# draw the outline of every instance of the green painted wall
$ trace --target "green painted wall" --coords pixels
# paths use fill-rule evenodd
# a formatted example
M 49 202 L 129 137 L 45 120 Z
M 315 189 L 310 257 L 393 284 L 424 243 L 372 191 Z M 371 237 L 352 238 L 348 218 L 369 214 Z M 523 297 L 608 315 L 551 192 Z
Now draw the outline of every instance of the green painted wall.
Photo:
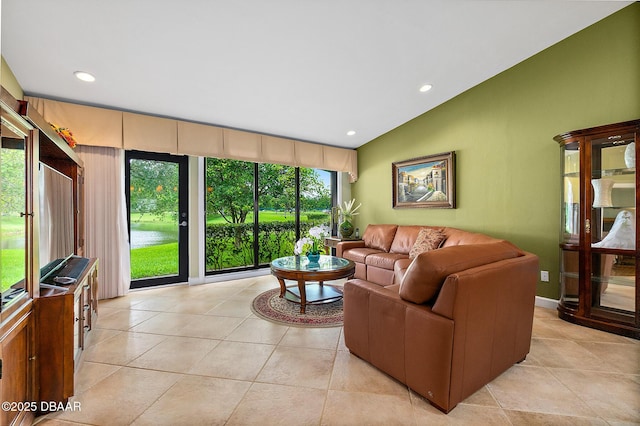
M 640 118 L 640 3 L 635 3 L 475 87 L 440 106 L 358 148 L 359 180 L 352 187 L 352 194 L 363 205 L 355 224 L 363 230 L 370 223 L 426 224 L 449 226 L 475 231 L 510 240 L 522 248 L 539 255 L 541 269 L 550 271 L 551 283 L 538 283 L 538 295 L 555 299 L 559 297 L 559 259 L 560 196 L 559 147 L 552 137 L 567 131 Z M 456 150 L 457 209 L 392 209 L 391 162 Z

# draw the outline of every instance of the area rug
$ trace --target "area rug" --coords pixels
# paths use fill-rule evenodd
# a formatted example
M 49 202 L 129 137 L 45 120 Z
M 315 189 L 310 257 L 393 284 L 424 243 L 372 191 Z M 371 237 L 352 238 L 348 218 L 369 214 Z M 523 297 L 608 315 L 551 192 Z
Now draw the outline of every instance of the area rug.
M 279 297 L 280 289 L 276 288 L 262 293 L 255 298 L 251 304 L 251 308 L 254 314 L 261 318 L 275 323 L 289 326 L 304 327 L 338 327 L 343 325 L 343 304 L 342 300 L 325 304 L 311 305 L 307 305 L 305 314 L 300 314 L 300 305 Z

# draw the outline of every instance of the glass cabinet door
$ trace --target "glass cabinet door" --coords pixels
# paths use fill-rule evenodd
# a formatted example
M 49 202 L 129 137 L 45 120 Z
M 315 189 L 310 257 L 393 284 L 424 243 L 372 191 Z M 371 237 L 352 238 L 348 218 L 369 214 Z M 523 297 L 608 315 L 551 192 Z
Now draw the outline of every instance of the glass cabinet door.
M 591 139 L 590 186 L 590 205 L 587 209 L 590 226 L 590 259 L 591 295 L 590 306 L 593 312 L 632 314 L 636 309 L 636 291 L 635 286 L 636 264 L 636 170 L 635 166 L 636 150 L 633 133 L 619 135 L 612 135 Z
M 562 152 L 561 159 L 561 168 L 563 176 L 561 224 L 561 264 L 561 296 L 565 305 L 577 310 L 579 299 L 579 253 L 581 217 L 580 201 L 581 189 L 580 185 L 581 153 L 579 140 L 564 144 L 561 148 Z
M 26 169 L 25 136 L 17 127 L 13 126 L 10 120 L 3 115 L 2 119 L 0 153 L 0 287 L 2 298 L 0 312 L 4 311 L 11 305 L 25 294 L 27 225 L 26 216 Z

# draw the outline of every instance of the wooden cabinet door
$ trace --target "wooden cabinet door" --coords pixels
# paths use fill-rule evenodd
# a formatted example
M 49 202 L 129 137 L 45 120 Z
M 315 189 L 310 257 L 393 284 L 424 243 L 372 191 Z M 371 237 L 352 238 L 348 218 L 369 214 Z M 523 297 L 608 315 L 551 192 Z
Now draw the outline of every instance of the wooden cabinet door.
M 1 327 L 0 348 L 0 358 L 2 362 L 0 382 L 0 400 L 3 404 L 0 413 L 0 425 L 8 425 L 25 423 L 30 424 L 38 407 L 33 397 L 33 386 L 32 379 L 34 375 L 32 371 L 33 365 L 33 314 L 29 304 L 28 310 L 21 310 L 22 317 L 14 321 L 9 320 Z

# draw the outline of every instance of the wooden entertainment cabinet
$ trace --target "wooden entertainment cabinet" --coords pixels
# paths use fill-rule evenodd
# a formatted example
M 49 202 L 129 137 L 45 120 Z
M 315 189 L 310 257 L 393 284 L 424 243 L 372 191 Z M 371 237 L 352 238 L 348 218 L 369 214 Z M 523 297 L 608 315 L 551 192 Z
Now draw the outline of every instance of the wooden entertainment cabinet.
M 4 283 L 0 313 L 0 402 L 11 404 L 0 410 L 0 425 L 30 425 L 36 416 L 44 411 L 42 402 L 66 402 L 74 393 L 74 374 L 88 335 L 96 321 L 98 302 L 98 259 L 83 259 L 82 268 L 77 269 L 76 280 L 72 285 L 40 283 L 40 240 L 39 163 L 43 163 L 71 179 L 73 190 L 73 226 L 74 230 L 73 249 L 75 256 L 67 261 L 74 262 L 84 256 L 83 163 L 76 153 L 64 142 L 44 119 L 24 101 L 17 100 L 5 89 L 1 87 L 0 100 L 2 119 L 2 154 L 9 153 L 20 160 L 11 165 L 0 162 L 0 168 L 5 167 L 19 179 L 24 178 L 24 193 L 18 190 L 21 208 L 20 214 L 14 213 L 14 222 L 20 224 L 24 255 L 17 258 L 19 276 L 12 276 Z M 4 278 L 10 268 L 0 264 L 0 277 Z
M 97 300 L 98 282 L 97 275 L 98 259 L 89 259 L 88 265 L 77 279 L 76 283 L 68 286 L 67 292 L 59 289 L 40 289 L 40 297 L 35 300 L 36 337 L 39 344 L 38 363 L 38 380 L 39 388 L 38 401 L 65 401 L 74 394 L 74 372 L 85 345 L 86 338 L 97 318 Z

